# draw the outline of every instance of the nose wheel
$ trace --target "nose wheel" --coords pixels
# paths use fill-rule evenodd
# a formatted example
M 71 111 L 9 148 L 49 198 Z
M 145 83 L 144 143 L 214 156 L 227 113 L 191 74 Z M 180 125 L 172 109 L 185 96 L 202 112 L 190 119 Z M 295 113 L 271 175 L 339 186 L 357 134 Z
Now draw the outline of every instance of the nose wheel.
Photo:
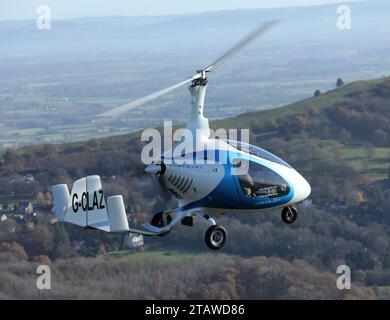
M 287 206 L 289 207 L 284 207 L 281 213 L 281 217 L 284 223 L 289 224 L 290 224 L 294 223 L 297 218 L 298 212 L 297 214 L 297 210 L 295 207 L 291 207 Z
M 225 228 L 221 226 L 217 225 L 213 225 L 207 229 L 205 236 L 205 240 L 208 247 L 213 250 L 217 250 L 223 247 L 226 241 L 227 237 L 227 232 Z

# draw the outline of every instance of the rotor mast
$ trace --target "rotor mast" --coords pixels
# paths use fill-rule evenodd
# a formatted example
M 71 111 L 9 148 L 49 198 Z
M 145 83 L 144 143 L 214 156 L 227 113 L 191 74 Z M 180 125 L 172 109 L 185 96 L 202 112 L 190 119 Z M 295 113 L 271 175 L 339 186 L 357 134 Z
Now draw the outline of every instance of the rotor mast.
M 193 79 L 189 88 L 191 96 L 191 107 L 189 121 L 187 125 L 187 129 L 191 131 L 194 137 L 198 138 L 199 137 L 209 138 L 210 134 L 209 123 L 208 119 L 204 115 L 204 104 L 206 91 L 208 80 L 206 76 L 206 72 L 202 70 L 196 72 L 201 75 L 199 78 Z

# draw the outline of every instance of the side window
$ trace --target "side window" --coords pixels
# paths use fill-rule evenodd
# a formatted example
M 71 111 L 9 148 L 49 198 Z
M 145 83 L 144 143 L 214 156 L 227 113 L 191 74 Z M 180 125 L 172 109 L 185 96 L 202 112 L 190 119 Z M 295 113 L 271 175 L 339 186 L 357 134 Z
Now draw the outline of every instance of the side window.
M 289 184 L 280 176 L 272 170 L 262 165 L 258 164 L 254 162 L 249 162 L 249 168 L 248 172 L 237 176 L 241 187 L 246 196 L 255 198 L 262 197 L 278 197 L 286 195 L 290 192 Z

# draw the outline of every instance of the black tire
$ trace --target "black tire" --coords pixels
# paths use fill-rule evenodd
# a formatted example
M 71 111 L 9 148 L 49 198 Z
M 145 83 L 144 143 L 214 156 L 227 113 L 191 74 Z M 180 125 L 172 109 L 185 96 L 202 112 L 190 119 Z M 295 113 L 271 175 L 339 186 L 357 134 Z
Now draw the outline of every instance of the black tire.
M 150 224 L 154 226 L 160 228 L 164 228 L 162 227 L 166 226 L 164 219 L 163 212 L 158 212 L 160 213 L 157 213 L 153 216 Z M 171 232 L 169 231 L 166 232 L 157 236 L 161 236 L 160 237 L 168 235 Z M 172 220 L 171 216 L 169 214 L 167 217 L 168 223 Z
M 286 207 L 282 209 L 281 217 L 284 223 L 289 224 L 290 224 L 294 223 L 297 218 L 298 212 L 297 214 L 297 209 L 294 207 Z
M 208 247 L 213 250 L 217 250 L 223 247 L 226 241 L 227 237 L 227 232 L 225 228 L 221 226 L 215 225 L 213 225 L 207 229 L 205 236 L 205 240 Z

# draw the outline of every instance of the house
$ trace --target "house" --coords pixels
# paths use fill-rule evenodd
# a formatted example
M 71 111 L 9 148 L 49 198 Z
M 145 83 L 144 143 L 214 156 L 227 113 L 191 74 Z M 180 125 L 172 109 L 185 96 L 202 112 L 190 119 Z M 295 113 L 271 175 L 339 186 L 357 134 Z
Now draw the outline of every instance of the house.
M 26 174 L 24 177 L 24 178 L 27 183 L 35 181 L 34 180 L 34 176 L 31 174 Z
M 7 220 L 7 217 L 4 213 L 2 216 L 1 214 L 0 221 L 1 222 L 3 222 Z
M 141 235 L 129 233 L 129 235 L 127 235 L 124 237 L 123 246 L 129 249 L 134 249 L 141 248 L 145 245 L 144 244 L 143 236 Z
M 27 174 L 23 175 L 19 174 L 13 174 L 9 176 L 11 183 L 19 183 L 21 182 L 30 183 L 34 181 L 34 176 L 31 174 Z

